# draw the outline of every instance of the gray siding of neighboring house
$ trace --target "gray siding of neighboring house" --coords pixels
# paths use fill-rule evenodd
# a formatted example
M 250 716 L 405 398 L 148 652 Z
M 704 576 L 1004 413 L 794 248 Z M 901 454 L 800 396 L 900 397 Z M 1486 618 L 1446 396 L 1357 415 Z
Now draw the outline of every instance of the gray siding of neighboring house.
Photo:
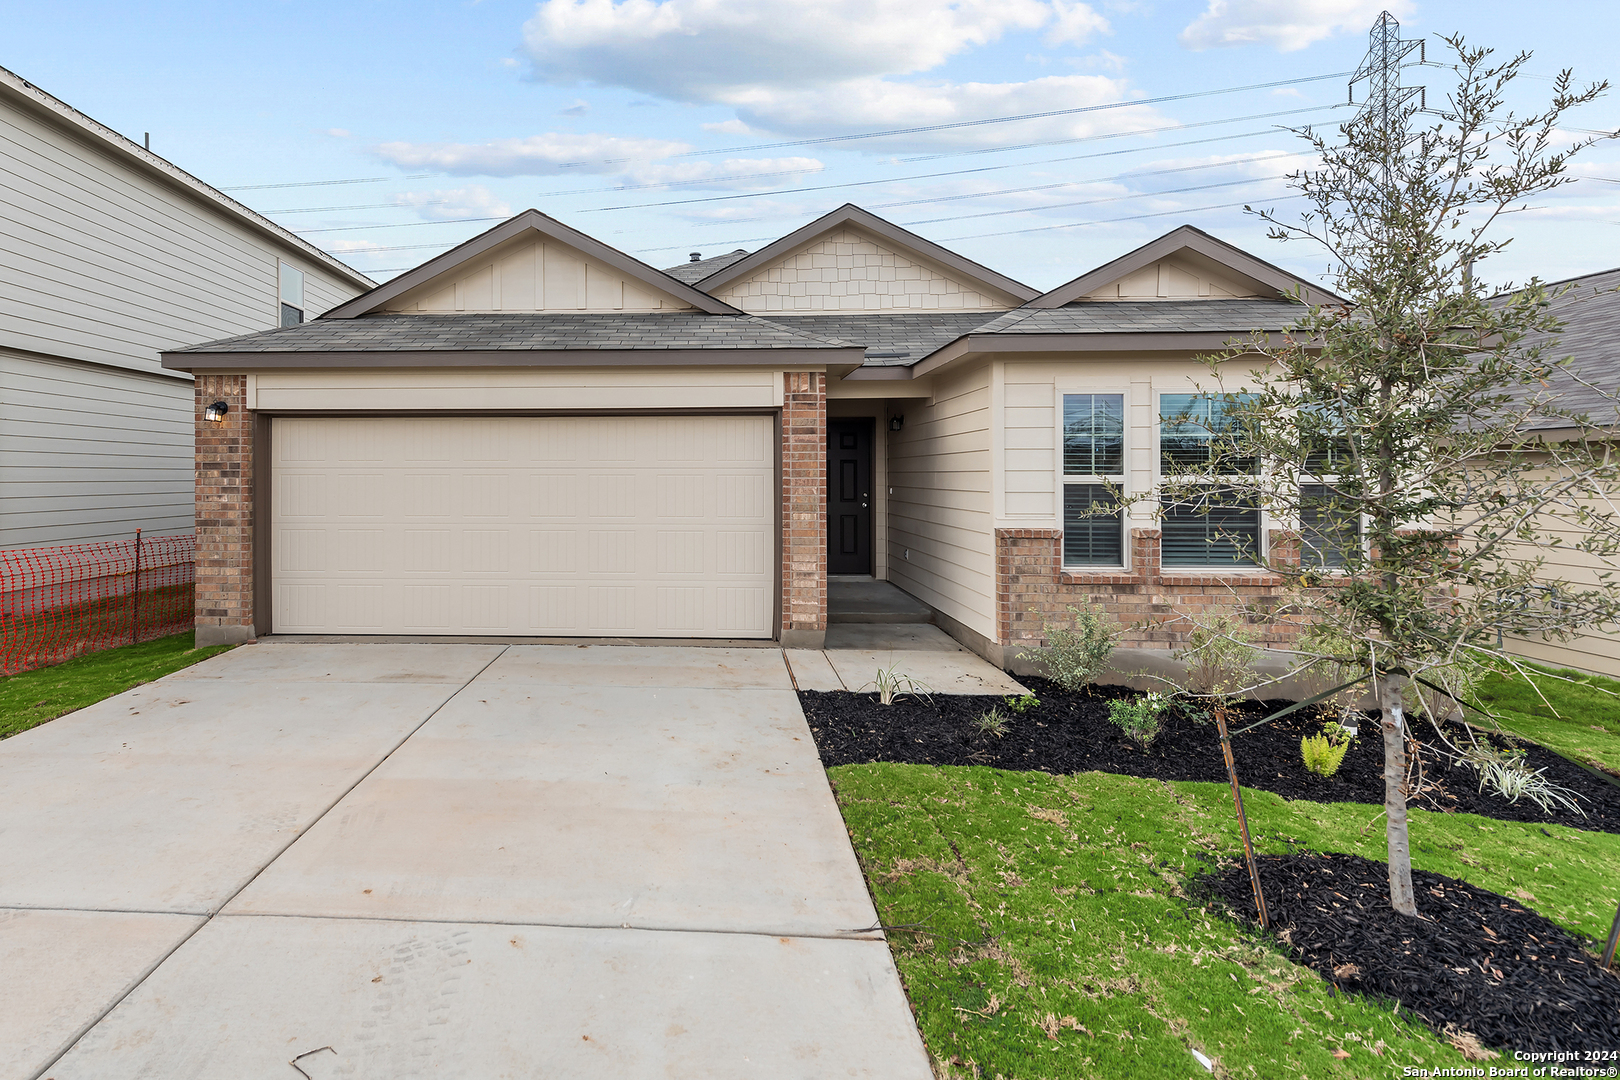
M 140 527 L 152 535 L 192 529 L 193 412 L 190 378 L 160 369 L 159 351 L 274 327 L 279 324 L 278 260 L 305 273 L 306 317 L 312 317 L 361 292 L 361 284 L 290 240 L 284 240 L 163 162 L 0 72 L 0 548 L 124 538 Z

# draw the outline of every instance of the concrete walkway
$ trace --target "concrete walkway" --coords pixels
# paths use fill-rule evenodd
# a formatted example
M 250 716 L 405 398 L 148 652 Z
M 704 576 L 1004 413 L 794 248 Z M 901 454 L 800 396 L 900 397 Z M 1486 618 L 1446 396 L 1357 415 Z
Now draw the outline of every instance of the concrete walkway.
M 499 1077 L 877 1077 L 924 1080 L 932 1075 L 881 933 L 869 898 L 779 650 L 577 646 L 262 644 L 243 648 L 0 743 L 0 1078 L 96 1078 Z

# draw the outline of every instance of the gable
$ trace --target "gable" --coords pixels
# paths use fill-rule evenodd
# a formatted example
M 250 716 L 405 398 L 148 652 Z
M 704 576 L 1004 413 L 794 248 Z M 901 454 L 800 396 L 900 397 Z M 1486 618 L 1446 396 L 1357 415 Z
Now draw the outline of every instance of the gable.
M 1184 251 L 1149 264 L 1093 289 L 1077 299 L 1082 300 L 1157 300 L 1277 298 L 1277 291 L 1209 260 Z
M 1015 306 L 1004 296 L 992 295 L 984 286 L 854 226 L 844 225 L 832 229 L 742 277 L 711 290 L 711 295 L 747 312 L 760 314 L 906 310 L 999 311 Z
M 561 241 L 531 230 L 479 256 L 461 263 L 389 300 L 382 310 L 403 313 L 585 313 L 691 311 L 693 306 Z

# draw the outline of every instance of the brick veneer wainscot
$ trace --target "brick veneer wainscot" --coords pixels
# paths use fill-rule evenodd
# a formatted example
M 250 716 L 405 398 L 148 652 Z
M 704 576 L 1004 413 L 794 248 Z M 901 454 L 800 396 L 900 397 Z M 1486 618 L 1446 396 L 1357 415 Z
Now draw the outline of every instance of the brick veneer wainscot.
M 1123 624 L 1122 647 L 1171 649 L 1185 644 L 1192 625 L 1183 616 L 1200 618 L 1243 613 L 1246 607 L 1259 610 L 1245 616 L 1259 646 L 1284 647 L 1296 642 L 1304 624 L 1299 614 L 1280 611 L 1282 577 L 1264 572 L 1162 572 L 1159 530 L 1132 529 L 1130 570 L 1108 572 L 1064 571 L 1061 565 L 1061 531 L 1053 529 L 996 529 L 999 638 L 1011 657 L 1017 648 L 1039 646 L 1043 638 L 1042 623 L 1066 623 L 1068 606 L 1088 603 L 1100 606 Z M 1269 536 L 1274 558 L 1297 557 L 1297 538 L 1279 530 Z
M 254 640 L 253 539 L 254 515 L 253 480 L 253 416 L 246 410 L 246 377 L 242 375 L 199 374 L 195 379 L 195 417 L 196 645 L 201 646 Z M 217 400 L 226 402 L 230 409 L 222 423 L 203 420 L 203 409 Z
M 785 372 L 782 420 L 782 642 L 785 646 L 822 648 L 827 622 L 826 497 L 826 375 L 814 372 Z

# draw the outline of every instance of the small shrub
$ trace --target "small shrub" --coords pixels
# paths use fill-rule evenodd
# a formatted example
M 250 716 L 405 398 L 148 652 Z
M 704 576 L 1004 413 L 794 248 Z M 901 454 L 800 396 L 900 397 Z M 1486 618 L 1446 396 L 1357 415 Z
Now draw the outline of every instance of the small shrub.
M 1558 806 L 1586 816 L 1576 801 L 1578 794 L 1545 778 L 1545 769 L 1531 770 L 1528 766 L 1524 750 L 1517 748 L 1497 750 L 1486 737 L 1479 737 L 1463 755 L 1463 760 L 1478 772 L 1480 792 L 1488 788 L 1511 803 L 1517 803 L 1522 797 L 1551 813 Z
M 1009 696 L 1004 699 L 1007 706 L 1015 714 L 1021 715 L 1040 704 L 1038 697 L 1031 692 L 1020 696 Z
M 1325 778 L 1331 778 L 1339 769 L 1351 742 L 1348 734 L 1337 722 L 1328 722 L 1318 735 L 1301 737 L 1301 752 L 1305 766 L 1309 771 Z
M 931 700 L 929 686 L 899 671 L 898 663 L 886 669 L 880 667 L 872 683 L 866 684 L 875 688 L 880 704 L 890 705 L 899 698 L 908 694 L 926 700 Z
M 1130 700 L 1115 700 L 1109 702 L 1109 720 L 1146 751 L 1162 728 L 1163 716 L 1170 704 L 1170 698 L 1155 692 L 1150 692 L 1143 696 Z
M 1001 714 L 999 707 L 993 707 L 973 720 L 973 726 L 980 735 L 990 735 L 999 738 L 1005 735 L 1010 727 L 1008 718 Z
M 1100 608 L 1090 604 L 1066 608 L 1073 620 L 1072 628 L 1043 622 L 1044 647 L 1018 654 L 1020 659 L 1030 660 L 1040 666 L 1047 676 L 1064 689 L 1072 692 L 1092 683 L 1106 667 L 1117 645 L 1119 626 Z

